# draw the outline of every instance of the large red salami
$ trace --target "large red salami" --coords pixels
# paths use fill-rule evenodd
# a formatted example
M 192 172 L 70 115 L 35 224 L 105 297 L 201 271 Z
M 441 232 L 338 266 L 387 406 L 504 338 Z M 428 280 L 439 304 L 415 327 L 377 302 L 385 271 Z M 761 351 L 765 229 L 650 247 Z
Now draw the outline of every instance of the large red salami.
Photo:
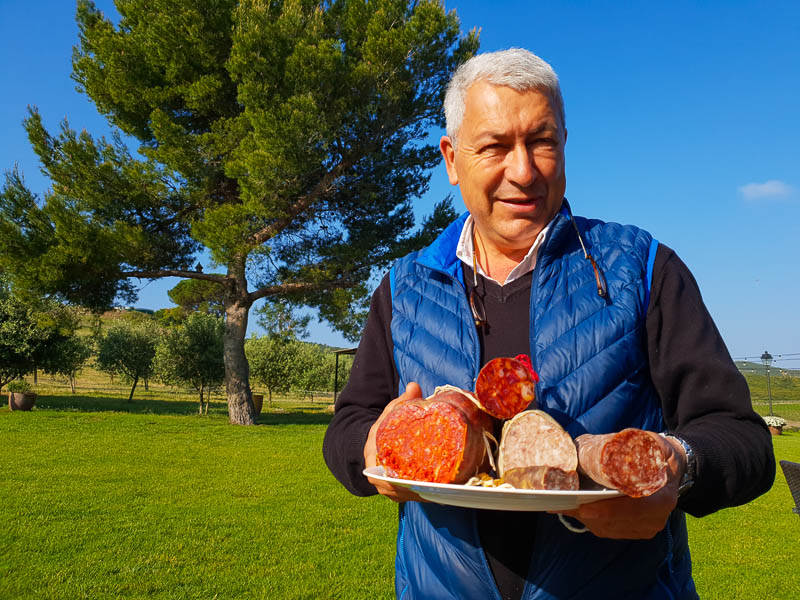
M 536 408 L 531 405 L 535 396 L 535 387 L 538 377 L 530 366 L 530 362 L 524 362 L 517 358 L 497 358 L 490 361 L 480 370 L 476 383 L 475 394 L 484 410 L 498 419 L 508 419 L 528 408 Z
M 430 398 L 400 403 L 381 423 L 376 434 L 377 458 L 389 477 L 440 483 L 464 483 L 481 469 L 489 458 L 483 433 L 492 429 L 492 419 L 478 407 L 468 393 L 450 386 L 437 389 Z
M 629 428 L 616 433 L 596 435 L 586 434 L 579 436 L 575 441 L 578 448 L 579 471 L 586 475 L 598 484 L 621 492 L 635 498 L 647 496 L 657 491 L 667 483 L 667 462 L 662 447 L 657 438 L 657 434 L 639 429 Z

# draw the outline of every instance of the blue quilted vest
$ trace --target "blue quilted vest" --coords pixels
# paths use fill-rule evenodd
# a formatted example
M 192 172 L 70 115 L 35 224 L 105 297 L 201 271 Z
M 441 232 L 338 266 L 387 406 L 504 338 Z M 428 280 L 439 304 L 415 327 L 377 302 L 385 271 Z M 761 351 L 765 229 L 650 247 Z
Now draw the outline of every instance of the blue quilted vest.
M 644 325 L 649 298 L 649 285 L 657 243 L 648 233 L 635 227 L 578 218 L 574 219 L 606 280 L 608 289 L 607 298 L 598 296 L 593 267 L 584 256 L 568 212 L 564 208 L 553 221 L 548 237 L 540 250 L 532 279 L 530 318 L 531 359 L 540 378 L 536 393 L 538 405 L 558 420 L 573 437 L 585 432 L 604 433 L 631 427 L 660 431 L 664 429 L 660 403 L 649 377 Z M 676 509 L 664 530 L 651 540 L 610 540 L 568 531 L 554 515 L 539 514 L 533 551 L 523 599 L 695 598 L 684 513 Z M 472 390 L 479 370 L 479 345 L 455 249 L 467 214 L 449 226 L 433 244 L 398 261 L 390 272 L 393 306 L 391 329 L 401 392 L 409 381 L 417 381 L 426 397 L 439 385 L 449 384 Z M 475 510 L 428 503 L 409 502 L 400 506 L 395 582 L 397 597 L 407 600 L 501 599 L 480 543 Z

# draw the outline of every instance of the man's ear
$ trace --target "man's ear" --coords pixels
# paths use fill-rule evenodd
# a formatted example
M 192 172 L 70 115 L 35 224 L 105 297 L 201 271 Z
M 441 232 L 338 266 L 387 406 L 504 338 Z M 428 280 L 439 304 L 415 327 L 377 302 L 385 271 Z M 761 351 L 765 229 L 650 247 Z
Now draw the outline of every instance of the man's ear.
M 442 136 L 440 140 L 440 150 L 444 160 L 448 175 L 449 181 L 452 185 L 458 185 L 458 178 L 455 166 L 455 148 L 451 140 L 448 136 Z

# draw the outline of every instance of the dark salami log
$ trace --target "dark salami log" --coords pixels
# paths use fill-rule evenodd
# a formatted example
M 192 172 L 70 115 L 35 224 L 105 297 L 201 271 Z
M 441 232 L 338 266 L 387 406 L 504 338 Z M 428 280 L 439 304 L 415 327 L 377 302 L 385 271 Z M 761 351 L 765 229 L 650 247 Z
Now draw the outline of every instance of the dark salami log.
M 505 470 L 503 482 L 508 483 L 514 487 L 519 489 L 542 490 L 579 490 L 579 478 L 576 470 L 566 471 L 556 467 L 544 466 L 532 466 L 528 467 L 518 467 Z
M 616 433 L 598 435 L 586 434 L 579 436 L 575 441 L 578 448 L 579 471 L 601 485 L 621 492 L 635 498 L 647 496 L 657 491 L 667 483 L 667 460 L 656 433 L 633 428 L 629 428 Z
M 492 419 L 477 406 L 469 394 L 450 385 L 436 390 L 430 398 L 403 402 L 391 411 L 381 423 L 376 434 L 377 458 L 379 464 L 383 466 L 387 475 L 395 478 L 442 483 L 463 483 L 478 472 L 488 459 L 483 434 L 492 428 Z
M 498 449 L 497 466 L 499 476 L 505 479 L 505 474 L 513 469 L 523 467 L 554 467 L 567 472 L 575 472 L 578 464 L 577 450 L 571 437 L 551 416 L 540 410 L 529 410 L 519 414 L 504 424 L 500 444 Z
M 538 377 L 528 365 L 514 358 L 497 358 L 486 363 L 479 373 L 476 383 L 476 389 L 475 393 L 483 409 L 491 415 L 500 419 L 509 419 L 520 412 L 528 408 L 534 400 L 535 395 L 534 390 Z

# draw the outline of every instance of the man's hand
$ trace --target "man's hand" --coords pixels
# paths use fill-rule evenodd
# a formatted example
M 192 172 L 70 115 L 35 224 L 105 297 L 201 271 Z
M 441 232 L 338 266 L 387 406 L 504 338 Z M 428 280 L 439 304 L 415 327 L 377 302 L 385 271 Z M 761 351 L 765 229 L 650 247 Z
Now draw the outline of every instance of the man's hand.
M 422 398 L 421 388 L 417 383 L 412 382 L 407 385 L 404 393 L 389 403 L 370 429 L 364 449 L 365 467 L 377 466 L 376 433 L 383 419 L 399 404 L 410 400 Z M 368 478 L 369 482 L 374 486 L 380 494 L 396 502 L 415 501 L 423 501 L 417 494 L 404 487 L 396 486 L 384 481 Z
M 686 457 L 682 446 L 674 439 L 658 436 L 668 460 L 668 479 L 666 485 L 659 491 L 647 497 L 641 498 L 620 497 L 581 505 L 578 509 L 562 512 L 562 514 L 575 518 L 581 522 L 594 534 L 599 537 L 622 539 L 650 539 L 663 529 L 670 514 L 677 504 L 678 488 L 686 467 Z

